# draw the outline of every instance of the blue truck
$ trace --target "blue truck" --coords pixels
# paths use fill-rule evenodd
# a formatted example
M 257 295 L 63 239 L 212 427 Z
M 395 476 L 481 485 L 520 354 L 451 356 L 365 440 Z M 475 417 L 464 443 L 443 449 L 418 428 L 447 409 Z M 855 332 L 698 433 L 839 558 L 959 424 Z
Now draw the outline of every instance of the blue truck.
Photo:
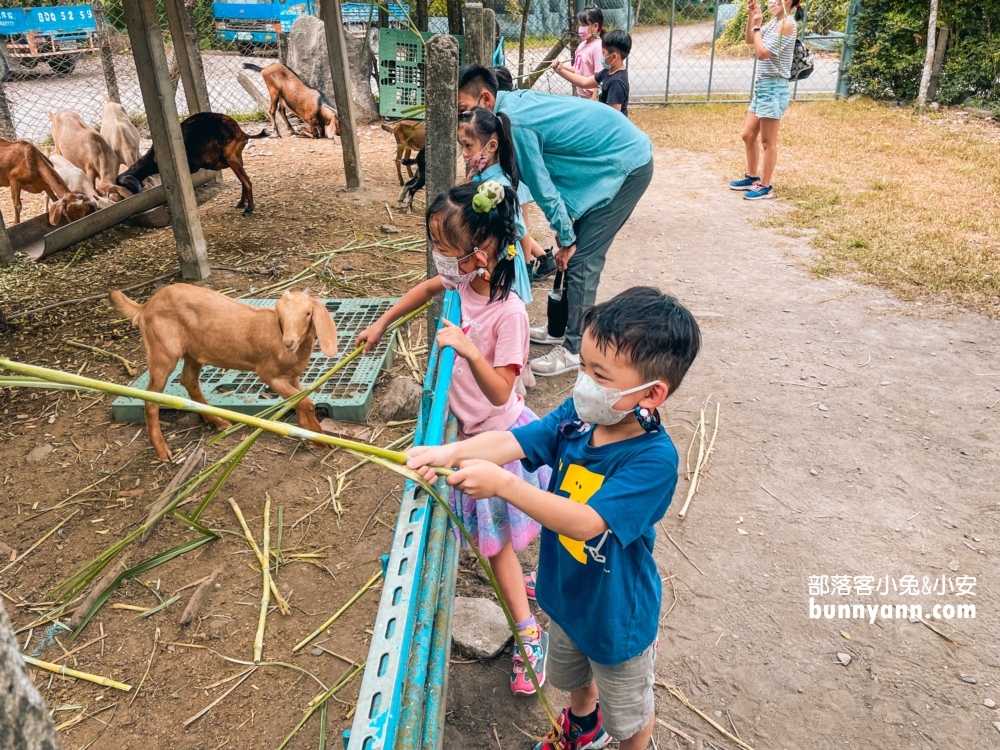
M 279 34 L 289 34 L 293 22 L 302 15 L 316 15 L 316 9 L 314 0 L 284 0 L 255 2 L 251 0 L 242 2 L 213 3 L 216 34 L 218 41 L 236 44 L 238 50 L 245 54 L 252 54 L 257 45 L 273 45 L 277 43 Z M 354 29 L 364 28 L 371 15 L 377 22 L 378 8 L 364 2 L 342 3 L 342 14 L 345 27 Z M 408 16 L 409 6 L 393 2 L 389 4 L 390 25 L 397 28 L 409 26 Z
M 40 62 L 45 62 L 56 76 L 66 76 L 72 73 L 80 56 L 99 49 L 91 5 L 80 5 L 0 9 L 0 79 L 7 79 L 13 71 L 20 69 L 35 69 Z

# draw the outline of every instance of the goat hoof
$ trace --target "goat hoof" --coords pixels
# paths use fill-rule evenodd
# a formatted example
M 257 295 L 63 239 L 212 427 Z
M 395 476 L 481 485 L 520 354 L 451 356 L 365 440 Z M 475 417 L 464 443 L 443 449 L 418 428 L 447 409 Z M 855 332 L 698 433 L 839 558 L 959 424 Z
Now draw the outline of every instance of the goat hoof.
M 307 441 L 308 446 L 312 449 L 322 451 L 327 451 L 332 447 L 326 444 L 313 441 Z
M 157 449 L 154 449 L 155 456 L 158 461 L 166 463 L 171 461 L 172 457 L 172 452 L 168 449 L 161 451 Z
M 243 217 L 250 216 L 253 212 L 253 208 L 249 207 L 248 207 L 246 208 L 245 208 L 242 215 L 245 216 Z

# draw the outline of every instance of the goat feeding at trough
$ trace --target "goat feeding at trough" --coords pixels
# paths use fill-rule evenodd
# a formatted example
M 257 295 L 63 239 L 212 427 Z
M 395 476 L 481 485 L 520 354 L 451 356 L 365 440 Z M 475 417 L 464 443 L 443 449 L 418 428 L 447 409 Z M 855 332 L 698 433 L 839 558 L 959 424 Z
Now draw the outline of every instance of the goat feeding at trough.
M 241 198 L 236 207 L 243 208 L 245 217 L 254 211 L 252 184 L 244 169 L 242 154 L 248 140 L 268 137 L 266 129 L 255 135 L 249 135 L 243 131 L 235 120 L 223 114 L 205 112 L 194 114 L 180 124 L 188 162 L 189 170 L 192 174 L 201 169 L 216 170 L 231 168 L 242 186 Z M 160 173 L 154 150 L 150 148 L 139 160 L 117 178 L 117 184 L 133 193 L 141 192 L 143 180 Z
M 243 68 L 260 72 L 270 95 L 269 119 L 276 134 L 280 138 L 280 132 L 275 119 L 276 111 L 280 113 L 286 125 L 293 134 L 313 138 L 331 137 L 342 134 L 336 110 L 322 92 L 309 86 L 291 69 L 280 63 L 273 63 L 263 68 L 251 63 L 244 63 Z M 286 110 L 287 105 L 306 125 L 306 130 L 296 132 L 289 121 Z
M 102 106 L 101 135 L 109 144 L 117 156 L 121 164 L 127 169 L 139 159 L 140 133 L 125 112 L 122 106 L 105 95 L 105 101 Z
M 180 380 L 194 401 L 207 404 L 199 383 L 199 374 L 203 365 L 254 372 L 259 379 L 285 399 L 302 390 L 300 376 L 308 367 L 314 339 L 318 339 L 322 353 L 331 357 L 337 354 L 337 327 L 322 302 L 309 296 L 308 292 L 286 291 L 272 308 L 255 308 L 208 289 L 185 284 L 173 284 L 158 291 L 144 304 L 138 304 L 119 291 L 111 290 L 108 294 L 114 307 L 129 318 L 140 330 L 147 357 L 149 372 L 149 390 L 161 393 L 179 359 L 185 360 Z M 157 459 L 166 462 L 172 456 L 160 429 L 158 405 L 148 402 L 145 406 L 146 427 Z M 313 403 L 306 397 L 296 407 L 299 427 L 317 432 L 321 431 Z M 205 420 L 219 429 L 230 427 L 227 421 L 203 414 Z
M 96 183 L 96 190 L 99 195 L 117 201 L 130 197 L 130 193 L 116 184 L 119 165 L 119 157 L 106 140 L 95 130 L 85 123 L 77 113 L 70 110 L 46 113 L 52 123 L 52 134 L 54 142 L 54 152 L 65 157 Z
M 44 193 L 52 203 L 48 210 L 50 224 L 54 226 L 75 221 L 97 210 L 96 202 L 85 195 L 71 191 L 50 162 L 34 145 L 27 141 L 8 141 L 0 139 L 0 187 L 9 186 L 14 210 L 14 224 L 19 223 L 22 205 L 20 195 L 22 190 L 32 193 Z
M 412 179 L 413 173 L 409 167 L 412 162 L 408 164 L 412 151 L 420 151 L 426 146 L 426 121 L 406 120 L 401 120 L 392 125 L 386 123 L 382 123 L 382 129 L 392 134 L 397 143 L 396 162 L 399 184 L 403 186 L 402 167 L 407 166 L 408 177 Z
M 113 204 L 113 200 L 101 196 L 97 193 L 93 181 L 80 169 L 73 164 L 65 157 L 58 154 L 50 154 L 47 146 L 45 155 L 71 192 L 78 193 L 94 201 L 98 209 L 103 209 Z

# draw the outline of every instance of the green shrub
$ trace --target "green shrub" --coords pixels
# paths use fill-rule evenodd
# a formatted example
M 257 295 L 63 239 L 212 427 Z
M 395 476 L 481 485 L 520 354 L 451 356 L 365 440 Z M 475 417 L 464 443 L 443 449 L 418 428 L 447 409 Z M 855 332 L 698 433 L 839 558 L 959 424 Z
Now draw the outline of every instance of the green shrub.
M 915 3 L 910 0 L 869 0 L 857 17 L 857 40 L 849 79 L 852 91 L 877 98 L 915 99 L 918 93 L 926 49 L 928 6 L 924 3 Z M 1000 101 L 1000 3 L 984 3 L 977 0 L 941 0 L 938 24 L 950 30 L 938 97 L 942 103 L 952 104 L 971 99 L 987 102 Z

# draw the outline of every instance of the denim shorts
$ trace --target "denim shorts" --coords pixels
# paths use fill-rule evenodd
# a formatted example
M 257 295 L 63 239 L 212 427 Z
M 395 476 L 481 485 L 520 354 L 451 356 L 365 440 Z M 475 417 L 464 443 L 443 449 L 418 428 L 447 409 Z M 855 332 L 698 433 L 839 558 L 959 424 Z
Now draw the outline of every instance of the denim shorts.
M 590 660 L 555 622 L 550 620 L 548 627 L 549 641 L 546 666 L 548 679 L 555 688 L 568 692 L 584 688 L 595 682 L 598 689 L 604 729 L 616 740 L 628 739 L 647 726 L 654 713 L 654 664 L 656 656 L 656 641 L 633 659 L 615 665 L 605 665 Z
M 757 80 L 752 100 L 749 107 L 749 112 L 754 114 L 759 118 L 773 119 L 780 120 L 789 105 L 789 79 L 778 77 L 764 77 Z

